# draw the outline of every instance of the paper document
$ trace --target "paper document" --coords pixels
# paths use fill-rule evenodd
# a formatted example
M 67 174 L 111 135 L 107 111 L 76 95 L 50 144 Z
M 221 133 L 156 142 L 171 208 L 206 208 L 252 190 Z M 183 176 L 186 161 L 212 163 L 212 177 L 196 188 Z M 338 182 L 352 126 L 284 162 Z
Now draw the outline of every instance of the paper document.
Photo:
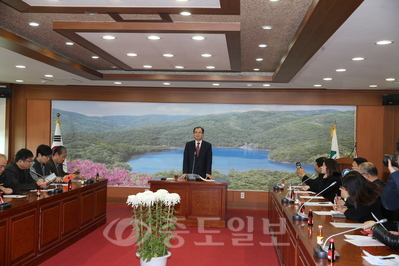
M 3 195 L 4 198 L 22 198 L 27 197 L 27 195 Z
M 332 215 L 332 212 L 330 211 L 313 211 L 314 214 L 321 215 Z
M 366 261 L 373 265 L 398 265 L 399 263 L 399 255 L 393 254 L 386 256 L 374 256 L 364 250 L 363 251 L 366 256 L 362 256 Z
M 315 192 L 309 191 L 293 191 L 296 193 L 302 193 L 313 194 L 317 194 Z
M 332 206 L 334 205 L 330 202 L 308 202 L 303 205 L 307 206 Z
M 334 227 L 339 228 L 353 228 L 362 227 L 363 225 L 363 223 L 342 223 L 334 222 L 330 222 Z
M 322 196 L 315 196 L 317 197 L 311 196 L 300 196 L 301 198 L 306 199 L 314 198 L 315 199 L 324 199 L 324 197 Z
M 345 237 L 348 238 L 344 240 L 356 246 L 362 246 L 360 247 L 369 246 L 385 246 L 382 243 L 372 238 L 373 237 L 358 235 L 345 235 Z

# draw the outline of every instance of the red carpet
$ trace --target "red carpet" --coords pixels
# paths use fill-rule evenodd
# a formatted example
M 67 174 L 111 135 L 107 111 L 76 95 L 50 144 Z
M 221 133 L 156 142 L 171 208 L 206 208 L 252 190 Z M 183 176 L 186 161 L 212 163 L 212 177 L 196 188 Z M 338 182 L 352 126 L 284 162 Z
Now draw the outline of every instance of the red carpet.
M 235 265 L 239 266 L 254 265 L 266 265 L 271 266 L 278 265 L 277 258 L 267 230 L 263 231 L 263 219 L 267 219 L 267 211 L 232 210 L 228 210 L 227 214 L 228 222 L 228 228 L 204 228 L 205 232 L 200 232 L 198 227 L 177 228 L 174 232 L 176 236 L 172 243 L 175 247 L 170 249 L 172 255 L 168 260 L 168 266 L 192 266 Z M 105 265 L 109 266 L 116 265 L 140 265 L 139 260 L 136 256 L 133 235 L 131 231 L 132 227 L 129 223 L 131 214 L 131 207 L 122 205 L 107 205 L 107 223 L 84 238 L 40 265 L 55 265 L 60 266 L 73 264 L 78 265 Z

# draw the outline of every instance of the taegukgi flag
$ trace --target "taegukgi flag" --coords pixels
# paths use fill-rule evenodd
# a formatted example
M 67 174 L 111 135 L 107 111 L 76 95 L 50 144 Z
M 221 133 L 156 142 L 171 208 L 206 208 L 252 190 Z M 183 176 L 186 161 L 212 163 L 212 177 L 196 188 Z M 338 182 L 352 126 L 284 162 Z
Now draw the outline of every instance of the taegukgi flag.
M 334 125 L 331 130 L 330 135 L 332 138 L 331 150 L 330 154 L 330 158 L 332 159 L 336 159 L 340 158 L 339 150 L 338 145 L 336 129 L 336 126 Z

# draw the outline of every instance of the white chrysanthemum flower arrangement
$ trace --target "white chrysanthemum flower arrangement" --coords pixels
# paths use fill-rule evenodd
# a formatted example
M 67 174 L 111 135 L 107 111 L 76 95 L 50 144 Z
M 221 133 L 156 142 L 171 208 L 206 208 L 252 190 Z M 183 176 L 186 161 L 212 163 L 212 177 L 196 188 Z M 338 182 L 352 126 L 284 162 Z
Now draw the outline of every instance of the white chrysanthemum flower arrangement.
M 133 212 L 132 221 L 135 225 L 136 236 L 137 240 L 136 244 L 138 253 L 140 258 L 148 262 L 153 258 L 167 255 L 170 245 L 169 240 L 173 238 L 172 232 L 175 228 L 175 224 L 176 218 L 174 214 L 175 212 L 175 205 L 180 203 L 180 196 L 176 193 L 169 193 L 166 189 L 161 189 L 156 192 L 148 191 L 128 196 L 127 204 L 132 206 Z

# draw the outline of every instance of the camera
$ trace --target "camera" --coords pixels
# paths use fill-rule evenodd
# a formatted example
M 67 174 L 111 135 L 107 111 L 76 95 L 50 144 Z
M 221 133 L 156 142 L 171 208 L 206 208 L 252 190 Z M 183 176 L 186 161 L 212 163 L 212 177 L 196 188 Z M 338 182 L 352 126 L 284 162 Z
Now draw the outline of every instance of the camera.
M 297 169 L 302 168 L 301 165 L 301 163 L 300 162 L 296 162 L 296 167 Z
M 388 164 L 388 160 L 392 160 L 391 161 L 392 166 L 397 167 L 399 168 L 398 161 L 398 153 L 392 155 L 386 154 L 384 155 L 383 159 L 383 163 L 387 168 Z

